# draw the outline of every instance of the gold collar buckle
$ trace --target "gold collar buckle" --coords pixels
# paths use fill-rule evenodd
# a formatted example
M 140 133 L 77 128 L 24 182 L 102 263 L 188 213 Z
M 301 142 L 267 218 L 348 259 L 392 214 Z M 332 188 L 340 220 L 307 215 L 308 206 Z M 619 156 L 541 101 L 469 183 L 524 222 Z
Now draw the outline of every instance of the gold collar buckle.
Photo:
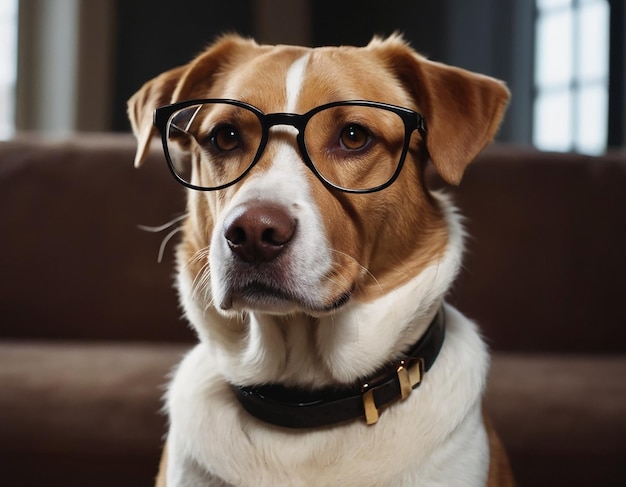
M 398 363 L 396 371 L 400 385 L 401 395 L 401 399 L 406 399 L 410 394 L 413 389 L 419 386 L 423 378 L 424 372 L 424 360 L 421 358 L 411 358 L 413 359 L 401 360 Z
M 413 389 L 419 386 L 423 378 L 424 374 L 425 364 L 423 358 L 409 358 L 407 359 L 398 361 L 395 366 L 395 370 L 400 390 L 400 396 L 398 399 L 404 400 L 409 396 Z M 361 390 L 366 422 L 367 425 L 371 425 L 376 424 L 380 416 L 380 411 L 376 404 L 374 392 L 382 385 L 375 385 L 367 383 L 362 386 Z

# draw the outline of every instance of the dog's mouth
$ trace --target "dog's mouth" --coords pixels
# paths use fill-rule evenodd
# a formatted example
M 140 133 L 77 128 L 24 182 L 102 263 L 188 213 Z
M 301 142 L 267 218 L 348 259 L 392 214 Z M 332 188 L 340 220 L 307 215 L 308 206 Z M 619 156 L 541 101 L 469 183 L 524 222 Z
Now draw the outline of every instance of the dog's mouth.
M 314 315 L 322 315 L 334 312 L 345 305 L 352 298 L 354 287 L 334 295 L 331 299 L 319 300 L 312 296 L 305 296 L 282 286 L 275 286 L 257 280 L 253 280 L 244 284 L 231 288 L 220 305 L 222 311 L 258 311 L 276 314 L 282 314 L 302 311 Z

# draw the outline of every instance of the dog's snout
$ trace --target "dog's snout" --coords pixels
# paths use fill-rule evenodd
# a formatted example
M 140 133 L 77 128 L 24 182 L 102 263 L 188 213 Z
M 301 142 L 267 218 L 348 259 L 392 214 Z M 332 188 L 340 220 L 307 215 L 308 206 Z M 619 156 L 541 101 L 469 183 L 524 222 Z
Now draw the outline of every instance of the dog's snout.
M 231 250 L 235 255 L 247 263 L 254 264 L 270 261 L 279 255 L 294 236 L 296 228 L 296 220 L 285 208 L 272 204 L 261 204 L 257 203 L 249 205 L 243 204 L 235 209 L 225 223 L 224 230 L 224 235 Z

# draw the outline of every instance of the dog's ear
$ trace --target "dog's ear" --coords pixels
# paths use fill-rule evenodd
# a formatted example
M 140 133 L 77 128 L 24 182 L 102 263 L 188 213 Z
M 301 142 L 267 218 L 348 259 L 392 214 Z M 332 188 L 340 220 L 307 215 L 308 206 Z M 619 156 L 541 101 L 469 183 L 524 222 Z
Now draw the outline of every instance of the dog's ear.
M 458 185 L 467 166 L 493 138 L 498 129 L 508 102 L 510 94 L 504 83 L 489 77 L 470 72 L 465 70 L 430 61 L 413 51 L 398 35 L 385 40 L 375 39 L 369 46 L 375 49 L 379 49 L 399 78 L 411 92 L 421 113 L 425 119 L 427 132 L 425 138 L 426 146 L 432 162 L 443 179 L 450 184 Z
M 139 167 L 147 155 L 152 137 L 157 132 L 153 124 L 153 113 L 156 108 L 167 104 L 186 99 L 199 97 L 208 92 L 212 85 L 216 74 L 225 62 L 238 62 L 241 53 L 250 52 L 250 46 L 256 46 L 254 41 L 234 35 L 228 35 L 221 38 L 188 64 L 165 72 L 143 85 L 141 89 L 130 98 L 127 105 L 127 110 L 133 132 L 137 139 L 138 145 L 135 160 L 135 166 Z
M 186 70 L 188 66 L 182 66 L 163 73 L 150 81 L 144 84 L 141 89 L 137 92 L 128 100 L 127 107 L 127 111 L 133 132 L 137 140 L 138 145 L 134 163 L 135 167 L 139 167 L 147 155 L 152 137 L 155 133 L 156 129 L 153 125 L 153 112 L 155 108 L 170 103 L 175 89 L 182 75 Z

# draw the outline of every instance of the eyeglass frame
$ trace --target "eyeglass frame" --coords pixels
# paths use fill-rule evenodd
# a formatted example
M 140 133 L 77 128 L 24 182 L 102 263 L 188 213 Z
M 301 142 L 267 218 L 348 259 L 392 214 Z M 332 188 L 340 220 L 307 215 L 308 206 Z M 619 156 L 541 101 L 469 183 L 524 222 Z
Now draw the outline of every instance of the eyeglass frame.
M 298 132 L 296 139 L 300 153 L 304 163 L 322 183 L 330 187 L 343 192 L 357 194 L 373 193 L 385 189 L 395 182 L 404 164 L 408 151 L 412 134 L 416 129 L 424 139 L 427 132 L 425 118 L 420 114 L 410 109 L 386 103 L 363 100 L 351 100 L 331 102 L 314 108 L 303 114 L 279 112 L 267 114 L 255 106 L 238 100 L 211 98 L 187 100 L 162 106 L 155 109 L 153 115 L 153 124 L 161 134 L 161 139 L 166 160 L 169 170 L 177 181 L 190 189 L 200 191 L 217 191 L 231 186 L 242 180 L 260 160 L 268 142 L 270 129 L 275 126 L 281 125 L 294 127 Z M 313 116 L 322 111 L 339 106 L 358 106 L 378 108 L 394 113 L 402 119 L 405 129 L 405 136 L 401 155 L 396 170 L 388 181 L 373 188 L 365 189 L 351 189 L 334 184 L 321 174 L 313 162 L 307 150 L 304 136 L 306 125 Z M 183 179 L 177 172 L 172 161 L 168 148 L 167 129 L 169 120 L 175 112 L 190 106 L 205 104 L 218 104 L 218 103 L 235 106 L 246 109 L 255 114 L 261 125 L 261 139 L 256 153 L 252 161 L 242 174 L 230 182 L 214 187 L 197 186 Z

